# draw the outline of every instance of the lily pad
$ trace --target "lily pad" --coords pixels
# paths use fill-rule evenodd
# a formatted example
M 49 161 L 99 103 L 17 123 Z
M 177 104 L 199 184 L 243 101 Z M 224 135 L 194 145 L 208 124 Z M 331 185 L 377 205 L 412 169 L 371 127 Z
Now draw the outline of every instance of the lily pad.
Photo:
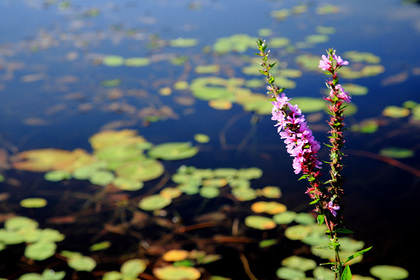
M 389 148 L 381 149 L 379 153 L 381 155 L 393 158 L 399 158 L 397 159 L 412 157 L 414 156 L 414 151 L 408 149 L 400 148 L 396 148 L 393 147 Z
M 387 280 L 393 280 L 406 279 L 409 275 L 408 271 L 403 268 L 395 266 L 385 265 L 378 265 L 376 266 L 375 266 L 370 269 L 370 273 L 374 276 L 380 278 L 378 279 Z
M 368 88 L 364 86 L 359 85 L 351 83 L 346 83 L 341 86 L 353 96 L 354 95 L 359 96 L 366 95 L 368 92 Z M 328 91 L 329 93 L 329 90 Z
M 256 212 L 257 213 L 267 213 L 273 215 L 285 212 L 287 209 L 285 205 L 274 201 L 268 201 L 270 202 L 264 201 L 260 201 L 253 203 L 251 206 L 252 211 Z
M 109 171 L 100 170 L 94 173 L 93 173 L 89 180 L 92 184 L 96 185 L 105 186 L 113 182 L 113 181 L 115 177 L 113 173 Z
M 252 215 L 245 218 L 245 225 L 252 228 L 262 230 L 269 230 L 275 228 L 277 225 L 272 219 L 267 217 L 261 216 Z
M 183 260 L 187 259 L 189 255 L 189 251 L 183 250 L 174 250 L 176 249 L 166 252 L 162 257 L 162 259 L 167 262 L 174 262 Z
M 155 146 L 150 149 L 148 153 L 150 157 L 155 158 L 166 160 L 179 160 L 189 158 L 195 156 L 198 152 L 198 148 L 192 146 L 190 142 L 173 142 L 171 143 L 166 143 Z
M 180 267 L 170 266 L 164 266 L 166 267 L 156 268 L 153 271 L 154 275 L 159 279 L 164 280 L 195 280 L 200 278 L 201 274 L 196 268 L 192 267 L 178 266 Z
M 102 61 L 103 64 L 107 66 L 115 67 L 120 66 L 124 64 L 124 58 L 120 56 L 114 55 L 109 55 L 111 56 L 106 56 Z
M 310 226 L 304 225 L 295 225 L 288 227 L 285 231 L 285 236 L 291 240 L 301 240 L 307 236 L 312 230 Z
M 69 267 L 70 267 L 77 271 L 85 271 L 89 272 L 93 270 L 96 266 L 96 262 L 93 258 L 79 254 L 74 254 L 73 256 L 69 258 L 68 263 Z
M 194 69 L 196 73 L 201 74 L 207 74 L 216 73 L 220 71 L 220 65 L 215 64 L 213 65 L 200 65 L 198 66 Z
M 214 100 L 210 100 L 208 105 L 214 109 L 219 110 L 228 110 L 232 108 L 232 102 L 228 100 L 221 99 L 218 99 Z
M 140 208 L 147 211 L 152 211 L 161 209 L 171 204 L 172 200 L 159 194 L 155 194 L 157 195 L 153 195 L 143 198 L 139 203 L 139 208 Z
M 385 116 L 393 118 L 401 118 L 406 117 L 410 114 L 410 110 L 407 108 L 400 107 L 396 106 L 388 106 L 383 110 L 382 114 Z
M 51 242 L 35 242 L 37 243 L 29 244 L 25 249 L 25 250 L 24 254 L 27 258 L 40 261 L 48 258 L 54 255 L 57 247 L 55 243 Z
M 257 194 L 255 190 L 251 188 L 247 187 L 249 188 L 244 187 L 246 188 L 236 188 L 232 189 L 232 193 L 238 201 L 249 201 L 254 199 L 257 198 Z
M 269 44 L 271 48 L 278 48 L 288 46 L 290 44 L 290 40 L 288 38 L 284 37 L 275 37 L 271 39 L 270 38 Z
M 4 227 L 9 231 L 14 231 L 22 229 L 34 229 L 38 227 L 38 222 L 29 218 L 21 216 L 15 216 L 17 217 L 13 217 L 6 220 Z
M 126 66 L 137 67 L 146 66 L 150 64 L 150 59 L 145 57 L 132 57 L 134 58 L 129 58 L 125 59 L 125 64 Z
M 173 47 L 190 47 L 195 46 L 198 42 L 198 40 L 193 38 L 178 38 L 176 39 L 170 40 L 169 44 Z
M 280 188 L 275 186 L 267 186 L 262 189 L 258 191 L 259 195 L 261 195 L 267 198 L 280 198 L 282 193 L 281 192 Z
M 46 206 L 47 205 L 47 201 L 45 199 L 41 198 L 28 198 L 20 201 L 20 205 L 25 208 L 41 208 Z
M 147 181 L 155 179 L 161 176 L 164 172 L 164 168 L 162 164 L 158 161 L 154 159 L 145 159 L 145 160 L 134 162 L 129 162 L 120 166 L 115 170 L 117 177 L 121 177 L 129 180 L 136 181 Z
M 320 98 L 304 97 L 296 97 L 291 100 L 290 103 L 294 105 L 297 104 L 303 113 L 309 113 L 322 111 L 326 109 L 326 105 L 325 101 Z
M 142 189 L 144 184 L 143 183 L 142 181 L 134 180 L 128 178 L 118 177 L 112 181 L 112 184 L 118 188 L 118 189 L 126 191 L 134 191 Z
M 143 273 L 146 269 L 146 261 L 141 259 L 132 259 L 123 263 L 121 267 L 121 272 L 123 276 L 123 279 L 127 278 L 131 278 L 136 279 L 140 273 Z
M 302 271 L 306 271 L 315 269 L 317 267 L 317 263 L 314 260 L 300 257 L 298 256 L 291 256 L 284 259 L 282 260 L 281 265 L 287 267 L 298 270 Z
M 51 181 L 54 182 L 71 179 L 72 176 L 71 173 L 65 170 L 53 170 L 55 171 L 50 171 L 45 174 L 44 176 L 45 180 Z
M 287 212 L 280 213 L 273 216 L 273 220 L 278 224 L 289 224 L 293 222 L 297 214 L 295 212 L 291 211 L 285 211 Z
M 202 187 L 199 192 L 202 197 L 211 199 L 212 198 L 218 197 L 220 193 L 219 189 L 214 187 Z
M 210 141 L 210 137 L 208 135 L 204 134 L 195 134 L 194 136 L 194 140 L 198 142 L 199 143 L 208 143 Z
M 276 272 L 277 277 L 281 279 L 288 279 L 292 280 L 297 279 L 303 279 L 305 278 L 305 274 L 303 271 L 287 267 L 280 267 Z

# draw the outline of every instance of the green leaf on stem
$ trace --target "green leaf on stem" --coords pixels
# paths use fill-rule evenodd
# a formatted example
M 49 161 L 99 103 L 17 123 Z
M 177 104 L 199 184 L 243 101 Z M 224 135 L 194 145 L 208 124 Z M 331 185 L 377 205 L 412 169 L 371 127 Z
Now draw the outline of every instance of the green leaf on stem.
M 372 245 L 371 247 L 361 250 L 352 255 L 348 257 L 347 258 L 344 262 L 344 264 L 353 259 L 363 254 L 371 249 L 372 249 Z
M 352 278 L 352 274 L 350 268 L 350 266 L 349 265 L 345 266 L 345 267 L 341 276 L 341 279 L 339 280 L 351 280 Z
M 337 233 L 349 234 L 354 233 L 353 231 L 345 228 L 339 228 L 334 231 Z
M 308 204 L 312 205 L 317 203 L 321 200 L 318 199 L 316 199 L 314 200 Z
M 317 221 L 319 225 L 322 225 L 324 223 L 325 219 L 325 215 L 318 215 L 317 217 Z

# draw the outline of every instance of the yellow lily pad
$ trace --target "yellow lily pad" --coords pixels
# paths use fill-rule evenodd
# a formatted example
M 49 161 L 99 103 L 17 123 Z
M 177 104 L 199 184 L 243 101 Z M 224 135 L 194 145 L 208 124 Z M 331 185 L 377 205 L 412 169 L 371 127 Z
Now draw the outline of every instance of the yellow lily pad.
M 200 278 L 201 274 L 196 268 L 192 267 L 178 266 L 180 267 L 170 266 L 164 266 L 166 267 L 156 268 L 153 270 L 153 274 L 159 279 L 164 280 L 195 280 Z
M 183 250 L 171 250 L 167 252 L 162 256 L 162 259 L 167 262 L 172 262 L 181 261 L 187 259 L 189 255 L 189 251 Z

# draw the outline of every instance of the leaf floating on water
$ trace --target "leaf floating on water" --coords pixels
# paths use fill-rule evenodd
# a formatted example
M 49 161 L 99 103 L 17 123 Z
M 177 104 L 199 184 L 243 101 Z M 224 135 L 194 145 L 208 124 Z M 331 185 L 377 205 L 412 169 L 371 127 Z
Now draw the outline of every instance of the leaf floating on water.
M 56 244 L 52 242 L 42 241 L 43 242 L 38 242 L 31 244 L 28 245 L 25 249 L 24 256 L 30 259 L 41 261 L 46 259 L 54 255 L 56 250 Z
M 85 271 L 89 272 L 93 270 L 96 266 L 96 262 L 93 258 L 86 256 L 82 255 L 78 253 L 73 255 L 68 259 L 68 266 L 72 268 L 77 271 Z
M 326 109 L 325 101 L 320 98 L 304 97 L 296 97 L 291 100 L 290 103 L 294 105 L 297 104 L 302 111 L 302 112 L 307 113 L 322 111 Z
M 232 103 L 230 101 L 221 99 L 217 99 L 215 100 L 210 100 L 209 102 L 209 106 L 214 109 L 219 110 L 228 110 L 232 108 Z
M 373 267 L 369 270 L 372 275 L 381 279 L 394 280 L 404 279 L 408 278 L 409 274 L 408 271 L 403 268 L 395 266 L 385 265 L 378 265 Z
M 121 267 L 121 272 L 123 276 L 123 279 L 137 279 L 138 275 L 146 270 L 146 261 L 141 259 L 132 259 L 123 263 Z
M 409 73 L 405 71 L 385 78 L 381 81 L 381 83 L 382 86 L 387 86 L 401 83 L 405 82 L 408 78 L 409 77 Z
M 148 153 L 150 157 L 155 158 L 166 160 L 179 160 L 189 158 L 195 156 L 198 152 L 198 148 L 193 146 L 190 142 L 173 142 L 171 143 L 166 143 L 155 146 L 150 149 Z
M 155 194 L 157 195 L 153 195 L 143 198 L 139 203 L 139 208 L 148 211 L 153 211 L 161 209 L 171 204 L 172 200 L 159 194 Z
M 47 201 L 45 199 L 41 198 L 28 198 L 20 201 L 20 205 L 25 208 L 41 208 L 46 206 L 47 205 Z
M 162 259 L 167 262 L 174 262 L 183 260 L 187 259 L 190 253 L 188 252 L 190 251 L 182 250 L 171 250 L 167 252 L 162 256 Z
M 261 230 L 269 230 L 275 228 L 277 225 L 272 219 L 267 217 L 262 216 L 258 216 L 252 215 L 254 216 L 249 216 L 245 218 L 245 225 L 247 225 L 249 227 Z
M 343 54 L 343 57 L 351 61 L 352 62 L 364 62 L 372 64 L 377 64 L 381 62 L 381 61 L 380 57 L 377 56 L 372 53 L 366 52 L 352 51 L 348 51 Z
M 393 118 L 401 118 L 406 117 L 410 114 L 410 110 L 408 108 L 404 108 L 396 106 L 388 106 L 383 110 L 382 114 L 385 116 Z
M 282 260 L 281 264 L 286 267 L 302 271 L 306 271 L 315 269 L 317 267 L 317 263 L 314 260 L 301 257 L 297 256 L 291 256 Z
M 342 84 L 342 86 L 351 96 L 355 95 L 360 96 L 365 95 L 368 93 L 368 89 L 367 87 L 351 83 L 345 83 L 347 84 Z M 327 88 L 328 92 L 329 94 L 329 90 Z
M 126 58 L 124 62 L 126 66 L 135 67 L 140 67 L 149 65 L 151 61 L 150 60 L 149 58 L 143 57 L 134 57 L 132 58 Z
M 205 134 L 195 134 L 194 136 L 194 140 L 198 142 L 199 143 L 208 143 L 210 140 L 209 136 Z
M 396 158 L 400 159 L 405 158 L 413 157 L 414 155 L 414 151 L 408 149 L 400 148 L 387 148 L 385 149 L 381 149 L 379 152 L 379 154 L 387 157 Z
M 200 65 L 195 68 L 195 72 L 199 74 L 207 74 L 216 73 L 220 71 L 220 65 Z
M 253 203 L 251 206 L 252 211 L 256 212 L 257 213 L 267 213 L 272 215 L 282 213 L 286 211 L 287 209 L 285 205 L 274 201 L 268 201 L 270 202 L 264 201 L 260 201 Z
M 175 47 L 191 47 L 197 45 L 198 41 L 197 39 L 191 38 L 176 38 L 178 39 L 170 40 L 169 42 L 170 46 Z
M 114 67 L 120 66 L 124 64 L 124 58 L 120 56 L 115 55 L 111 55 L 103 58 L 102 63 L 107 66 Z
M 164 266 L 166 267 L 156 268 L 153 270 L 153 274 L 159 279 L 164 280 L 196 280 L 200 278 L 201 274 L 196 268 L 192 267 L 188 267 L 182 266 L 178 267 L 172 266 Z

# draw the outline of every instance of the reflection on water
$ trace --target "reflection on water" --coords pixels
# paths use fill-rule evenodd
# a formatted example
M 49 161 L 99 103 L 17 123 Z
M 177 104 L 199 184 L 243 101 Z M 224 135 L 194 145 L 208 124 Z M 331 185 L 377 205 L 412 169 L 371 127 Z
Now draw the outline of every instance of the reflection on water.
M 309 98 L 307 116 L 318 140 L 324 142 L 327 129 L 322 108 L 314 108 L 313 98 L 319 99 L 325 77 L 313 66 L 326 49 L 333 47 L 352 63 L 343 74 L 343 80 L 351 89 L 353 103 L 346 123 L 351 129 L 347 132 L 346 185 L 348 226 L 355 231 L 354 238 L 375 247 L 354 270 L 363 275 L 369 275 L 369 268 L 378 264 L 396 265 L 408 269 L 412 279 L 417 279 L 414 264 L 408 253 L 409 240 L 416 237 L 411 229 L 416 202 L 419 195 L 419 137 L 420 101 L 416 94 L 420 72 L 420 63 L 417 51 L 420 47 L 420 8 L 410 3 L 397 1 L 353 1 L 349 3 L 323 3 L 311 2 L 300 4 L 276 1 L 253 1 L 240 5 L 232 1 L 67 1 L 1 1 L 0 6 L 0 92 L 0 123 L 1 133 L 0 165 L 2 177 L 0 221 L 5 221 L 15 214 L 38 220 L 40 228 L 55 228 L 65 235 L 65 239 L 57 242 L 59 252 L 66 250 L 77 251 L 96 260 L 98 273 L 77 272 L 85 278 L 100 279 L 105 271 L 118 270 L 125 260 L 135 258 L 149 259 L 149 269 L 162 264 L 161 256 L 170 249 L 201 250 L 210 258 L 221 254 L 222 260 L 202 264 L 195 256 L 188 259 L 207 277 L 211 274 L 240 279 L 251 277 L 246 264 L 258 279 L 273 279 L 282 259 L 294 254 L 322 260 L 312 255 L 309 246 L 283 238 L 285 225 L 261 232 L 245 224 L 246 217 L 255 213 L 250 206 L 257 200 L 277 200 L 298 213 L 311 211 L 304 194 L 305 185 L 293 175 L 291 164 L 269 117 L 270 107 L 264 96 L 266 90 L 254 56 L 257 37 L 266 38 L 272 50 L 271 57 L 278 59 L 278 81 L 287 87 L 288 96 Z M 58 168 L 24 171 L 11 168 L 12 156 L 24 151 L 51 148 L 67 151 L 85 151 L 88 159 L 97 162 L 98 155 L 88 138 L 102 130 L 120 130 L 133 129 L 153 145 L 176 142 L 189 143 L 198 148 L 198 154 L 173 161 L 157 157 L 163 171 L 157 179 L 146 180 L 141 189 L 123 181 L 123 190 L 111 187 L 107 181 L 66 180 L 53 182 L 44 179 L 44 173 Z M 3 262 L 0 277 L 17 278 L 28 271 L 43 272 L 44 264 L 21 259 L 26 247 L 18 242 L 0 251 Z M 190 176 L 195 168 L 208 175 L 198 185 L 210 184 L 212 188 L 203 190 L 183 183 L 183 194 L 175 198 L 177 183 L 171 176 Z M 162 209 L 140 211 L 139 202 L 165 188 L 173 203 L 156 199 L 152 205 L 162 203 Z M 101 157 L 121 157 L 124 161 L 148 157 L 148 148 L 143 147 L 144 155 L 125 149 L 114 149 Z M 251 192 L 237 190 L 250 182 L 236 173 L 219 175 L 255 167 L 262 171 L 262 177 L 250 178 Z M 46 198 L 47 206 L 37 209 L 20 207 L 20 201 L 33 197 Z M 99 251 L 88 251 L 91 244 L 109 240 L 111 246 Z M 62 254 L 51 266 L 59 270 L 68 269 Z M 279 186 L 283 196 L 268 195 L 265 186 Z M 262 249 L 257 244 L 262 240 L 276 239 L 276 244 Z M 96 170 L 119 174 L 116 168 L 99 166 Z M 197 135 L 208 136 L 209 141 L 197 141 Z M 179 169 L 182 165 L 193 167 L 187 172 Z M 235 271 L 226 272 L 226 267 L 234 267 Z M 188 177 L 189 184 L 198 178 Z

